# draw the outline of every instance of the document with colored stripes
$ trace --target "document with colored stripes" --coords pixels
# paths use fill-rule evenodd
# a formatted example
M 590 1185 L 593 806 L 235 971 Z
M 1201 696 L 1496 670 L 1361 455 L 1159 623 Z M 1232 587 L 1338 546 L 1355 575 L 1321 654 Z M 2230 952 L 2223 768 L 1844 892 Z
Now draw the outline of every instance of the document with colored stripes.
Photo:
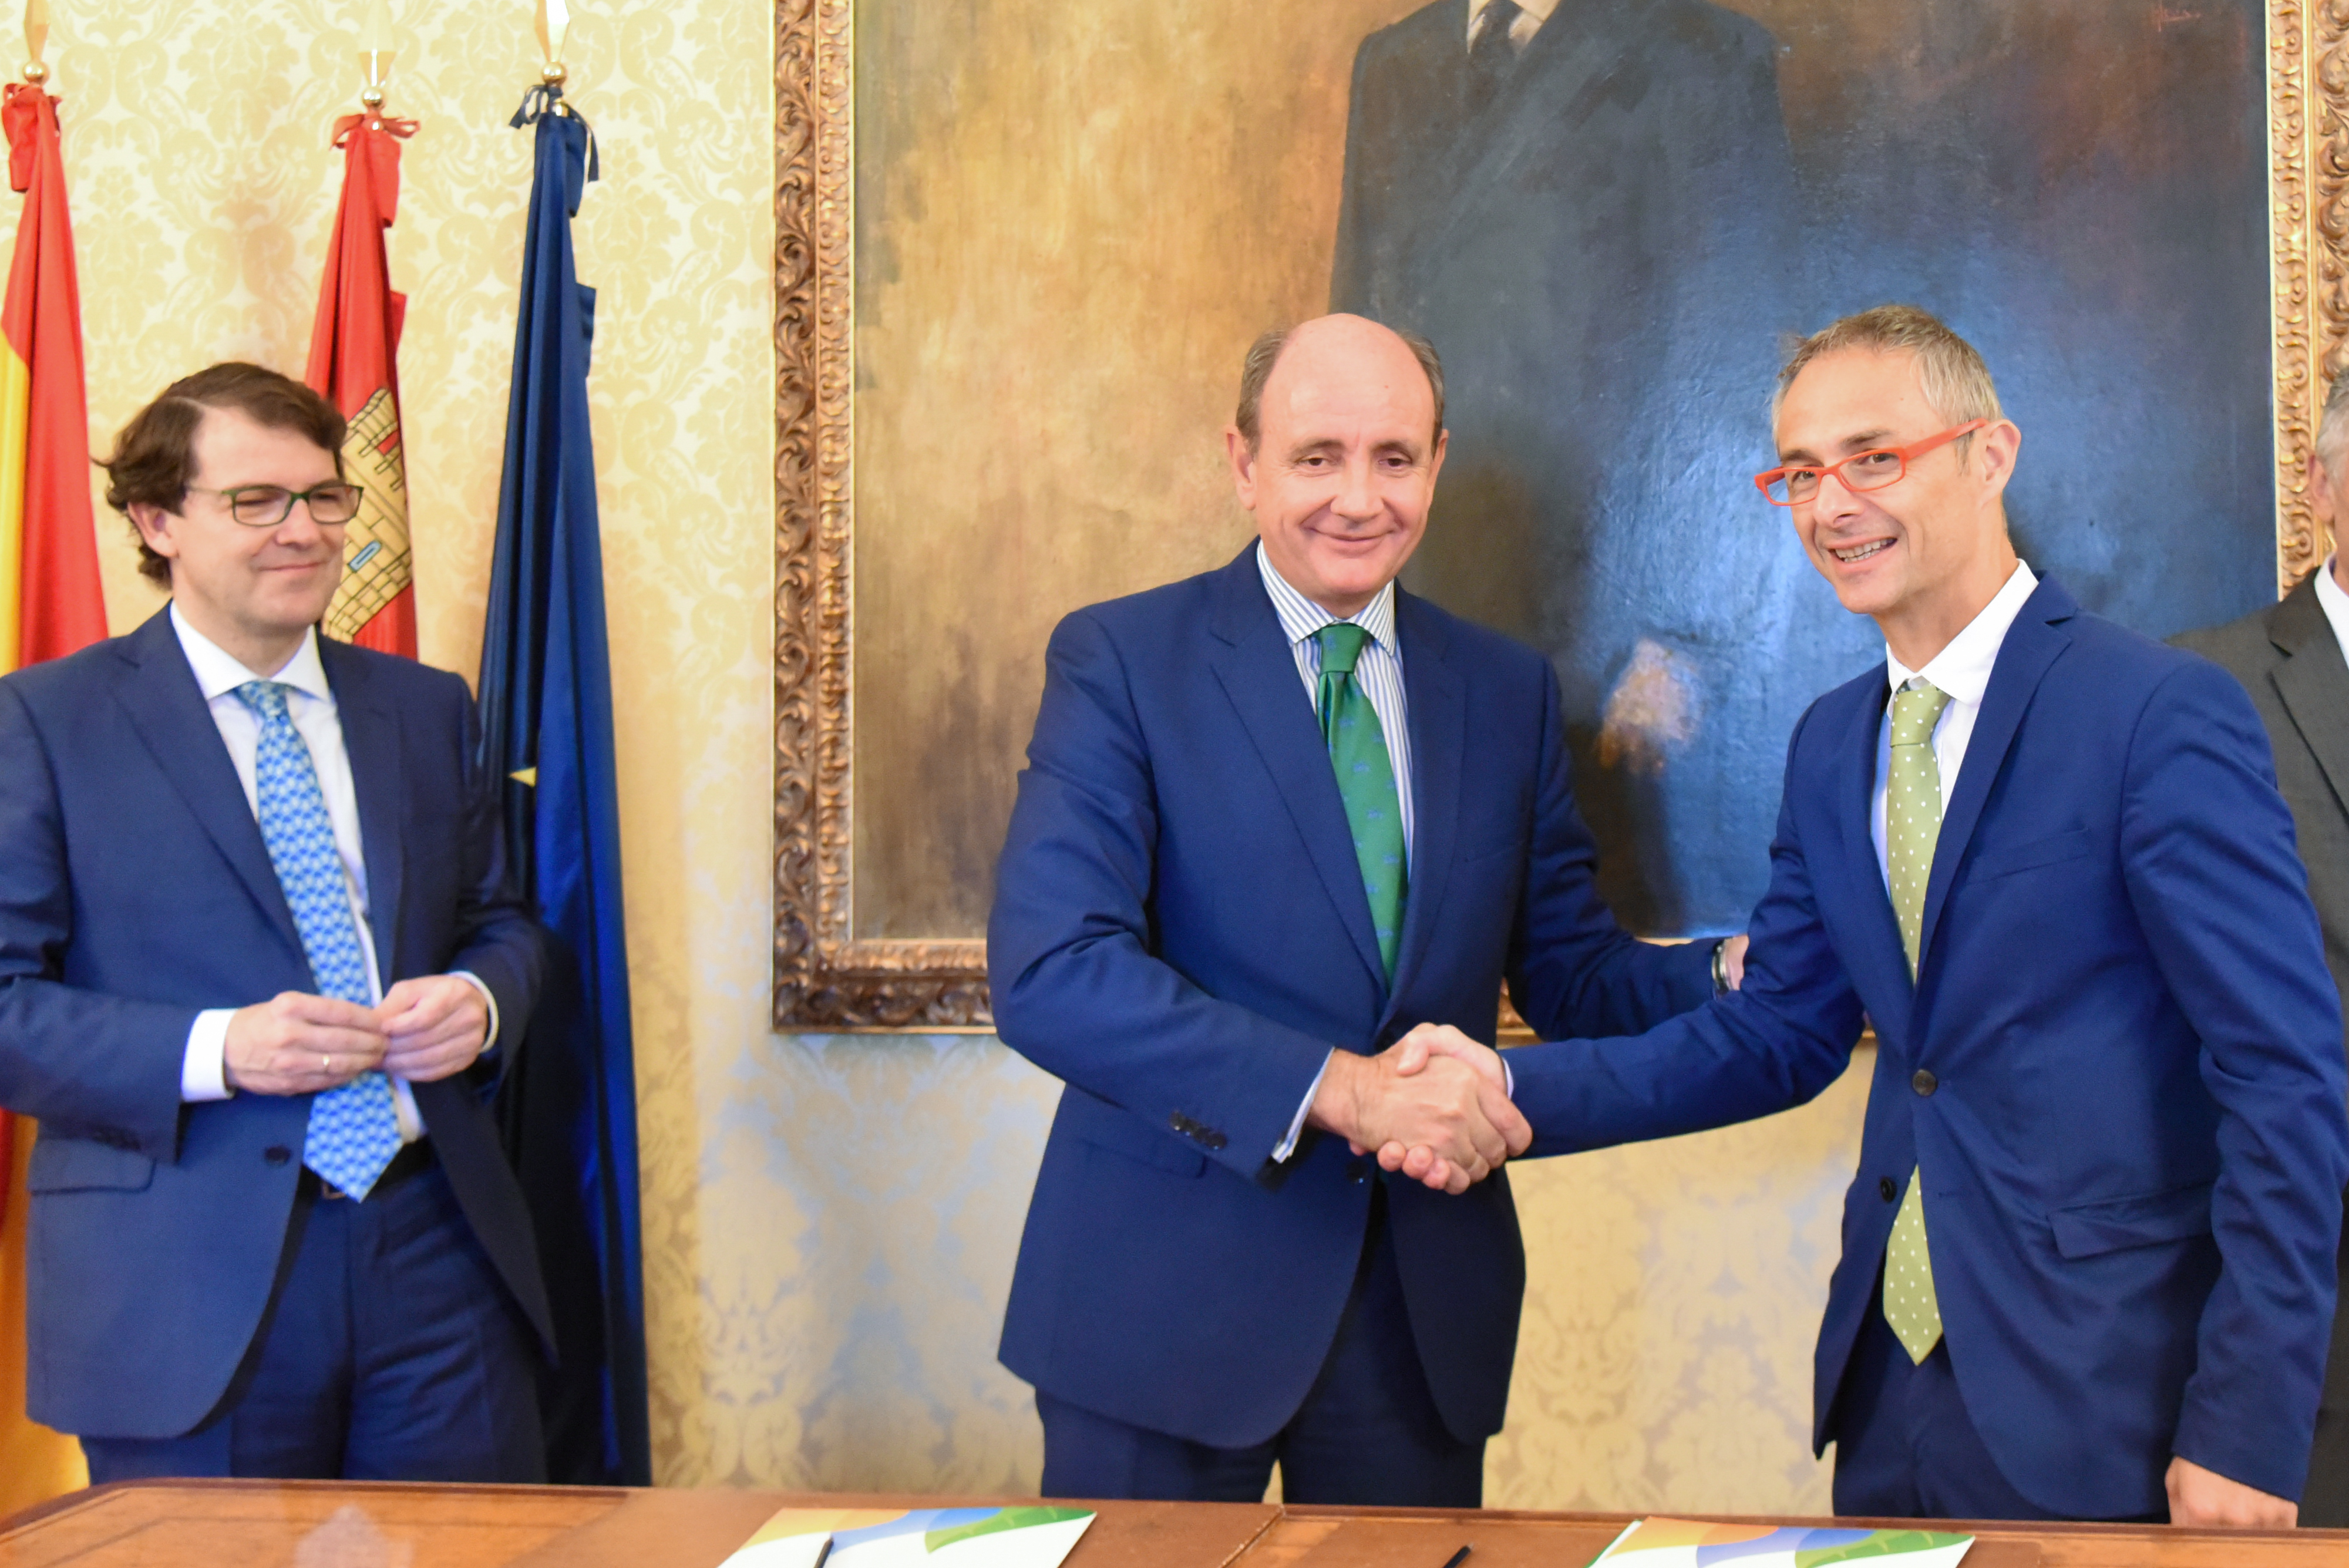
M 917 1510 L 785 1509 L 773 1516 L 720 1568 L 1058 1568 L 1096 1515 L 1087 1511 L 1043 1505 Z
M 1955 1568 L 1973 1542 L 1971 1536 L 1911 1530 L 1876 1530 L 1804 1526 L 1735 1525 L 1651 1517 L 1633 1522 L 1591 1565 L 1620 1563 L 1625 1568 L 1810 1568 L 1864 1563 L 1875 1568 Z

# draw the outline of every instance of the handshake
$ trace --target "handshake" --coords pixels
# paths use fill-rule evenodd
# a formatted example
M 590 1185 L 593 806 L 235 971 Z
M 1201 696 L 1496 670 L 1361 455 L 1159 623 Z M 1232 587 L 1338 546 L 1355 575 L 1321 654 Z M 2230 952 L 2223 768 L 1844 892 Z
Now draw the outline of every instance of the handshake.
M 1357 1155 L 1376 1151 L 1381 1166 L 1447 1193 L 1460 1193 L 1529 1147 L 1533 1130 L 1508 1097 L 1507 1076 L 1497 1053 L 1451 1026 L 1423 1023 L 1380 1055 L 1365 1057 L 1345 1050 L 1333 1051 L 1307 1116 L 1309 1125 L 1346 1137 Z

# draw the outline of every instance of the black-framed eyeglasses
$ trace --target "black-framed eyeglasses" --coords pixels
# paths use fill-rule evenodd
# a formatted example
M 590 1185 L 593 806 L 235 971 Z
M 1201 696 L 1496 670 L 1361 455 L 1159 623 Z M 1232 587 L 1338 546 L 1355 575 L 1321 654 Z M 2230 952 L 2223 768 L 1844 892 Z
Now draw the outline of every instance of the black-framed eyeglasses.
M 188 486 L 190 493 L 216 494 L 225 499 L 233 520 L 247 527 L 274 527 L 286 521 L 295 502 L 305 503 L 313 521 L 324 526 L 347 524 L 358 511 L 363 487 L 339 481 L 316 485 L 303 492 L 274 485 L 247 485 L 219 489 Z

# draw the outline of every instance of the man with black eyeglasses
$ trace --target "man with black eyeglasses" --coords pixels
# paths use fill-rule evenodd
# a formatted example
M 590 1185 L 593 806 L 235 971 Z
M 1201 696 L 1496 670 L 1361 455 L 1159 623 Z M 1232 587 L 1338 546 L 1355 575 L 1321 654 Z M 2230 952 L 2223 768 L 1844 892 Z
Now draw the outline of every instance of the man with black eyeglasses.
M 1878 1039 L 1866 1127 L 1816 1355 L 1814 1446 L 1837 1443 L 1834 1505 L 1840 1515 L 2160 1520 L 2197 1525 L 2291 1526 L 2302 1490 L 2331 1327 L 2349 1135 L 2340 1012 L 2264 731 L 2242 689 L 2220 668 L 2093 617 L 2016 557 L 2002 499 L 2022 444 L 1974 348 L 1922 310 L 1889 306 L 1839 321 L 1804 343 L 1780 376 L 1774 423 L 1779 464 L 1757 477 L 1845 607 L 1877 623 L 1886 660 L 1814 702 L 1791 739 L 1770 889 L 1755 910 L 1743 989 L 1634 1038 L 1564 1041 L 1506 1053 L 1535 1155 L 1562 1153 L 1739 1122 L 1808 1100 L 1844 1072 L 1867 1019 Z M 1426 1179 L 1442 1174 L 1432 1153 L 1387 1147 L 1381 1162 Z M 1422 1029 L 1430 1047 L 1489 1064 L 1485 1049 L 1451 1030 Z
M 130 421 L 108 462 L 108 499 L 138 530 L 143 574 L 171 589 L 171 602 L 133 633 L 0 680 L 0 1106 L 41 1123 L 28 1179 L 28 1415 L 81 1438 L 94 1482 L 157 1475 L 528 1481 L 543 1478 L 533 1381 L 548 1315 L 527 1216 L 485 1107 L 502 1040 L 519 1040 L 540 978 L 541 933 L 506 886 L 494 798 L 479 773 L 472 701 L 458 677 L 320 638 L 361 492 L 342 474 L 343 418 L 301 383 L 252 365 L 221 364 L 181 380 Z

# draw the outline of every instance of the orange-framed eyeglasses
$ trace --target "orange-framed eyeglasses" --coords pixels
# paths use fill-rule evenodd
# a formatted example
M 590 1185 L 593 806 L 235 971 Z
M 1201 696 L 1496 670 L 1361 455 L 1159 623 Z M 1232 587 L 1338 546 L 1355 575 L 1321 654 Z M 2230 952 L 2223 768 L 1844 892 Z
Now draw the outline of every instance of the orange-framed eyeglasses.
M 1882 489 L 1904 478 L 1909 461 L 1990 425 L 1991 420 L 1976 419 L 1905 446 L 1863 451 L 1825 466 L 1782 466 L 1754 475 L 1754 483 L 1773 504 L 1789 507 L 1813 499 L 1823 478 L 1833 474 L 1848 491 L 1860 492 Z

